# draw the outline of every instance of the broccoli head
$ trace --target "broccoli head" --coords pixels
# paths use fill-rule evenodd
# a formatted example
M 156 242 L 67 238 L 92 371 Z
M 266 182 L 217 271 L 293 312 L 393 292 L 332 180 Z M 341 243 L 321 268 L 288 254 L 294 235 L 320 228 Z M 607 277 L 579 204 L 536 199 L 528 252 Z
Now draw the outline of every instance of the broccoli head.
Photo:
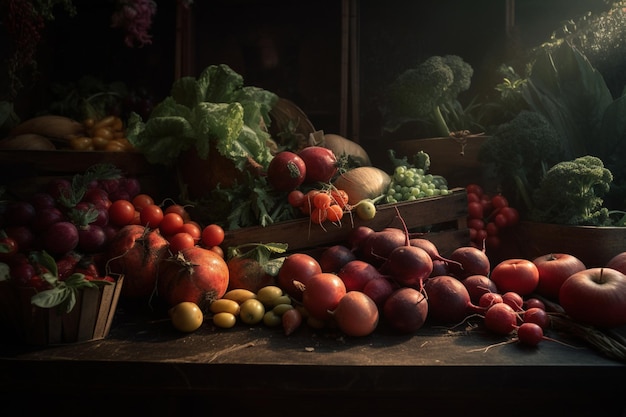
M 389 87 L 386 93 L 385 102 L 381 110 L 385 121 L 385 130 L 394 131 L 405 123 L 412 121 L 420 121 L 434 124 L 435 133 L 440 136 L 448 136 L 450 132 L 448 125 L 441 112 L 441 107 L 456 101 L 459 93 L 469 89 L 474 69 L 460 57 L 455 55 L 447 55 L 445 56 L 432 56 L 415 67 L 407 70 L 400 74 Z
M 608 208 L 603 207 L 603 196 L 609 191 L 613 177 L 612 173 L 605 167 L 602 160 L 594 156 L 586 155 L 573 160 L 559 162 L 548 170 L 533 195 L 534 208 L 531 213 L 531 220 L 549 223 L 576 225 L 605 226 L 610 223 Z
M 544 116 L 536 112 L 524 110 L 508 122 L 500 125 L 496 131 L 482 143 L 478 155 L 478 159 L 483 165 L 497 180 L 502 193 L 517 207 L 523 212 L 530 210 L 533 204 L 531 200 L 531 191 L 537 188 L 546 170 L 556 163 L 564 159 L 564 148 L 562 138 Z

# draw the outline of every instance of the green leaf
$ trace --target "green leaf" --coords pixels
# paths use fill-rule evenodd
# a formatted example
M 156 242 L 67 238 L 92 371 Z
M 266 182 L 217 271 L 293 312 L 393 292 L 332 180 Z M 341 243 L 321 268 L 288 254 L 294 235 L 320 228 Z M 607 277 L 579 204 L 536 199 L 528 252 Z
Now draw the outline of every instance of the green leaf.
M 91 281 L 85 279 L 85 275 L 81 273 L 74 273 L 67 277 L 64 282 L 64 285 L 70 288 L 78 289 L 79 288 L 93 288 L 97 286 Z
M 61 304 L 66 301 L 70 298 L 72 294 L 72 290 L 70 288 L 63 286 L 65 287 L 57 287 L 47 290 L 42 291 L 35 294 L 31 297 L 31 303 L 36 306 L 43 308 L 50 308 L 55 307 Z

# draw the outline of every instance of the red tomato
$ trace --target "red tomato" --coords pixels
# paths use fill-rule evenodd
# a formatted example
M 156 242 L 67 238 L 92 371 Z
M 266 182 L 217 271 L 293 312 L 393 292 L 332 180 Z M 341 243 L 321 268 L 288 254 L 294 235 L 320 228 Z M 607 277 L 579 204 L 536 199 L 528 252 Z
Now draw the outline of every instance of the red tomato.
M 175 204 L 169 206 L 164 210 L 164 214 L 170 213 L 174 213 L 178 214 L 183 218 L 185 222 L 187 222 L 191 220 L 190 215 L 186 209 L 183 205 Z
M 181 229 L 181 232 L 184 232 L 189 234 L 193 237 L 195 242 L 198 243 L 200 242 L 202 234 L 202 230 L 198 223 L 197 223 L 193 221 L 189 221 L 185 223 L 184 223 Z
M 338 305 L 342 297 L 346 295 L 346 287 L 342 280 L 338 275 L 331 273 L 319 273 L 310 277 L 306 284 L 302 297 L 303 304 L 309 314 L 313 317 L 319 320 L 326 320 L 332 317 L 332 312 Z
M 317 260 L 308 254 L 300 253 L 295 253 L 288 256 L 284 261 L 279 271 L 277 278 L 278 285 L 289 295 L 293 297 L 297 300 L 302 300 L 302 291 L 293 282 L 298 281 L 305 285 L 307 284 L 309 278 L 313 275 L 322 272 L 321 266 Z
M 483 219 L 481 218 L 472 218 L 467 221 L 467 224 L 470 229 L 481 230 L 485 228 L 485 223 Z
M 172 253 L 175 254 L 185 249 L 194 247 L 196 242 L 191 234 L 184 232 L 180 232 L 175 234 L 168 239 L 169 244 L 169 248 Z
M 507 207 L 508 205 L 508 201 L 504 196 L 500 195 L 496 195 L 491 198 L 491 203 L 494 209 L 498 209 L 500 208 Z
M 508 259 L 501 262 L 494 267 L 491 272 L 490 277 L 494 282 L 501 293 L 509 292 L 514 292 L 522 296 L 530 294 L 536 289 L 539 282 L 539 272 L 536 265 L 531 260 L 514 258 Z
M 158 228 L 164 217 L 164 214 L 162 210 L 158 205 L 154 204 L 147 204 L 141 209 L 140 214 L 140 221 L 142 225 L 147 226 L 151 228 Z
M 221 245 L 224 239 L 225 234 L 224 229 L 220 226 L 216 224 L 210 224 L 205 227 L 202 231 L 201 240 L 202 245 L 208 248 Z
M 502 215 L 506 218 L 506 222 L 507 226 L 511 226 L 516 225 L 519 221 L 519 214 L 518 210 L 513 207 L 508 206 L 506 207 L 502 207 L 498 213 Z
M 160 223 L 159 228 L 161 232 L 164 236 L 169 236 L 179 232 L 184 224 L 184 219 L 179 214 L 175 213 L 165 213 Z
M 153 205 L 155 203 L 153 199 L 150 195 L 141 193 L 143 194 L 138 194 L 132 199 L 132 203 L 137 211 L 140 211 L 145 207 L 149 205 Z
M 480 185 L 476 184 L 468 184 L 466 187 L 466 191 L 468 194 L 471 193 L 475 194 L 480 197 L 483 195 L 483 189 Z
M 479 202 L 481 201 L 481 197 L 478 194 L 474 193 L 468 193 L 467 196 L 468 203 L 475 202 Z
M 468 215 L 470 218 L 479 219 L 483 218 L 484 209 L 482 204 L 479 202 L 470 202 L 472 203 L 468 203 Z
M 131 202 L 125 199 L 121 199 L 113 202 L 109 208 L 109 220 L 114 224 L 118 226 L 123 226 L 127 225 L 131 223 L 135 217 L 135 208 Z
M 298 190 L 293 190 L 288 194 L 287 199 L 288 197 L 288 202 L 292 207 L 296 208 L 301 207 L 304 201 L 304 194 L 302 191 Z

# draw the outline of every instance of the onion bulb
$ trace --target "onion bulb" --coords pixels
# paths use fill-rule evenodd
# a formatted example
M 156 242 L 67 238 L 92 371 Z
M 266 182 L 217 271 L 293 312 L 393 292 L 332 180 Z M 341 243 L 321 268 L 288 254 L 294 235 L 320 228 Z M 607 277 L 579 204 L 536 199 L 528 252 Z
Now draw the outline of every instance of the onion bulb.
M 374 199 L 386 192 L 391 182 L 391 176 L 384 171 L 378 168 L 370 166 L 354 168 L 339 175 L 333 184 L 337 189 L 344 190 L 348 196 L 348 203 L 354 205 L 363 200 L 368 199 Z

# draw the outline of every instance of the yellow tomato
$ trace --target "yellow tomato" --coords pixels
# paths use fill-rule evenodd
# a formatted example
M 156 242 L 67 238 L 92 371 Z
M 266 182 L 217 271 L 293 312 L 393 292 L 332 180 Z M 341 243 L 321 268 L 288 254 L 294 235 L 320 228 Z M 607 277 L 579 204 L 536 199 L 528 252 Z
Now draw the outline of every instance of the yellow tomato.
M 192 302 L 185 301 L 180 303 L 169 309 L 168 312 L 173 325 L 177 330 L 184 332 L 192 332 L 198 329 L 202 325 L 204 317 L 202 312 L 198 305 Z

